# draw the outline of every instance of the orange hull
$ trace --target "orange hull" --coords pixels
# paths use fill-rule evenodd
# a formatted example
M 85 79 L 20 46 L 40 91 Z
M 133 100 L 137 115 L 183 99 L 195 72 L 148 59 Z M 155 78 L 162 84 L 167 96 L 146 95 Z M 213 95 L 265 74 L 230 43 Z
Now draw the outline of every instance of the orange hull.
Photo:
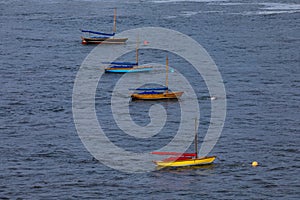
M 184 92 L 163 92 L 165 93 L 157 94 L 140 94 L 136 93 L 131 95 L 131 97 L 134 101 L 136 99 L 143 100 L 152 100 L 169 99 L 177 99 L 181 97 L 183 93 Z

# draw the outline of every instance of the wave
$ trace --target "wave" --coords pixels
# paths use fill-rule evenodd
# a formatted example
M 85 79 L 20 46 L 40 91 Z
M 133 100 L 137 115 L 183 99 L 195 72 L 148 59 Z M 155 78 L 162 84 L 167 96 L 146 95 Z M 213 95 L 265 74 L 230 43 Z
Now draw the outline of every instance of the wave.
M 155 0 L 152 2 L 157 3 L 170 3 L 185 2 L 223 2 L 228 0 Z
M 258 3 L 258 5 L 263 6 L 257 11 L 251 11 L 243 13 L 243 14 L 248 15 L 265 15 L 284 14 L 289 14 L 293 13 L 300 12 L 300 4 L 286 3 Z
M 300 4 L 286 3 L 259 3 L 259 5 L 263 5 L 265 7 L 261 9 L 268 10 L 272 10 L 285 11 L 289 11 L 296 10 L 300 11 Z

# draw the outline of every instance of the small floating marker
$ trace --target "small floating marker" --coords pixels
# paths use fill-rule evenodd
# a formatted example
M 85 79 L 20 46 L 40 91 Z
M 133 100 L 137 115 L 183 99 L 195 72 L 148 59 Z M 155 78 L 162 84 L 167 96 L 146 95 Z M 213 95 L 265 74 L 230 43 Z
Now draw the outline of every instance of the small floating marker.
M 258 162 L 257 161 L 253 161 L 252 164 L 253 167 L 257 167 L 258 166 Z
M 214 100 L 218 99 L 214 96 L 213 96 L 209 99 Z
M 146 45 L 150 44 L 149 43 L 149 41 L 145 40 L 144 40 L 143 44 Z

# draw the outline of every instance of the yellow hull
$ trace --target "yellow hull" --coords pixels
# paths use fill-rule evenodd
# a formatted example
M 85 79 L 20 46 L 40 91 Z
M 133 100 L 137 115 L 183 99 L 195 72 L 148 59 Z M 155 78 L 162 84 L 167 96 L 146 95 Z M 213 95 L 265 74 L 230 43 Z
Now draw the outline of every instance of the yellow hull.
M 132 94 L 131 97 L 133 99 L 147 100 L 151 100 L 168 99 L 177 99 L 181 97 L 183 93 L 184 92 L 165 92 L 161 94 L 141 94 L 135 93 L 137 94 Z
M 163 161 L 154 161 L 155 164 L 160 167 L 181 167 L 188 166 L 203 165 L 210 164 L 215 160 L 216 156 L 212 156 L 210 157 L 206 157 L 195 159 L 190 159 L 178 161 L 171 161 L 167 162 Z

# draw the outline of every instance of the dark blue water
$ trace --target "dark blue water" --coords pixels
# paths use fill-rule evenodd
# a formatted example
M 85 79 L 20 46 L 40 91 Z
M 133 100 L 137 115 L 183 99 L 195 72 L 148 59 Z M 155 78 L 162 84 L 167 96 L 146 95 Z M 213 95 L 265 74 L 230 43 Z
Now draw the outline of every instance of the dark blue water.
M 299 104 L 300 100 L 300 5 L 298 1 L 273 0 L 269 1 L 193 1 L 187 2 L 170 0 L 163 3 L 156 1 L 66 1 L 39 1 L 33 0 L 27 1 L 0 1 L 0 33 L 1 37 L 0 50 L 1 59 L 0 72 L 0 199 L 174 199 L 300 199 L 300 160 L 299 156 L 300 130 Z M 134 28 L 153 26 L 170 28 L 188 35 L 204 46 L 216 63 L 223 78 L 227 95 L 227 116 L 221 137 L 211 153 L 221 158 L 211 166 L 184 169 L 156 171 L 142 174 L 127 174 L 107 167 L 95 159 L 84 147 L 76 132 L 72 114 L 72 93 L 74 80 L 82 62 L 94 47 L 80 45 L 80 28 L 111 30 L 112 12 L 114 7 L 118 8 L 118 32 Z M 204 103 L 200 132 L 205 132 L 209 119 L 209 103 Z M 136 144 L 148 144 L 144 141 L 137 141 L 133 150 L 151 151 L 151 144 L 145 148 Z M 140 57 L 142 63 L 151 61 L 151 56 L 145 50 Z M 107 104 L 109 95 L 96 94 Z M 163 106 L 176 107 L 176 103 L 162 102 Z M 131 108 L 147 112 L 147 106 Z M 255 159 L 260 165 L 254 169 L 251 164 Z M 208 95 L 205 87 L 201 96 L 204 100 Z M 107 125 L 106 129 L 114 133 L 115 127 Z M 112 111 L 105 113 L 97 113 L 99 119 Z M 170 123 L 171 128 L 176 129 L 178 125 Z M 159 135 L 168 141 L 168 135 Z M 109 92 L 110 86 L 108 81 L 106 87 Z M 118 142 L 125 148 L 127 144 Z

